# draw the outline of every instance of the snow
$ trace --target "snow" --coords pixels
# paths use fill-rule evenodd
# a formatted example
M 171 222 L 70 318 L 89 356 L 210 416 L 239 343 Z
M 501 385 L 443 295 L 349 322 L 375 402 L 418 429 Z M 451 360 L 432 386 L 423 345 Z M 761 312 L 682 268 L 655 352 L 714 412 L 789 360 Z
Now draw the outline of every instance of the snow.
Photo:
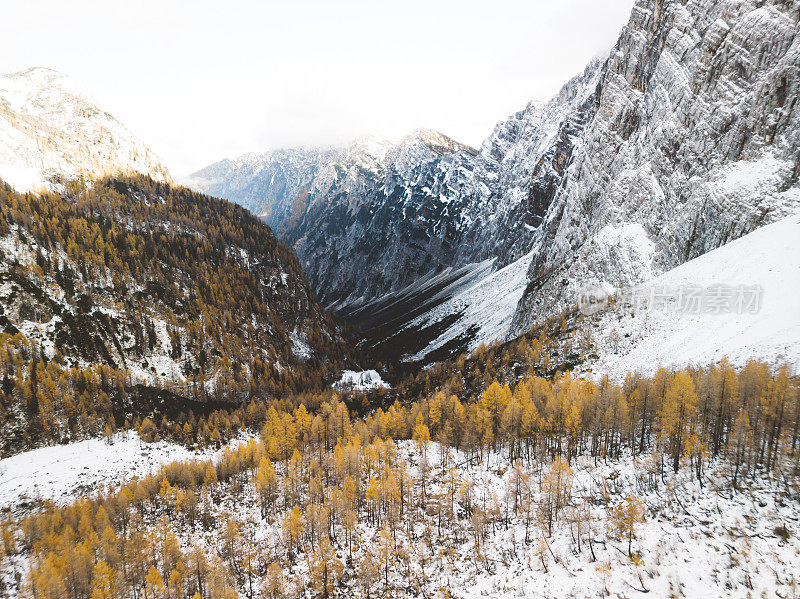
M 371 370 L 360 371 L 344 370 L 339 381 L 333 384 L 333 387 L 345 391 L 368 391 L 383 388 L 389 388 L 388 384 L 384 382 L 378 372 L 370 369 Z
M 220 453 L 214 450 L 193 451 L 183 446 L 165 441 L 147 444 L 142 441 L 136 432 L 116 433 L 109 442 L 103 439 L 92 439 L 61 445 L 38 448 L 6 458 L 0 459 L 0 508 L 16 506 L 27 501 L 40 500 L 51 500 L 63 505 L 94 491 L 101 485 L 115 485 L 135 477 L 142 477 L 154 472 L 161 466 L 170 462 L 212 458 Z
M 9 234 L 0 238 L 0 251 L 7 262 L 17 261 L 24 266 L 34 265 L 36 252 L 39 247 L 36 243 L 27 238 L 24 242 L 20 240 L 18 224 L 11 225 Z
M 295 330 L 290 333 L 290 339 L 292 346 L 292 350 L 296 357 L 302 360 L 310 359 L 312 351 L 306 340 L 303 333 L 302 333 Z
M 410 360 L 423 360 L 426 355 L 452 341 L 467 335 L 471 336 L 468 347 L 469 351 L 476 349 L 481 344 L 503 339 L 507 334 L 515 311 L 527 283 L 526 274 L 533 254 L 529 253 L 504 268 L 493 272 L 489 271 L 484 277 L 459 292 L 448 300 L 410 322 L 406 328 L 418 328 L 431 326 L 451 315 L 459 315 L 458 319 L 446 331 L 417 353 L 409 357 Z
M 28 191 L 37 190 L 43 186 L 41 172 L 35 168 L 25 165 L 9 163 L 0 164 L 0 178 L 17 190 Z
M 624 277 L 632 281 L 646 280 L 652 278 L 653 274 L 651 265 L 655 249 L 655 244 L 648 236 L 642 225 L 638 223 L 626 223 L 622 225 L 614 225 L 610 224 L 603 227 L 590 242 L 592 257 L 590 261 L 602 261 L 608 264 L 605 274 L 613 273 L 614 279 L 619 280 Z
M 779 186 L 782 181 L 782 177 L 791 172 L 793 165 L 791 161 L 780 159 L 768 152 L 757 160 L 747 161 L 741 161 L 728 165 L 720 171 L 719 176 L 714 182 L 725 197 L 740 195 L 750 195 L 764 189 L 768 189 Z
M 592 334 L 598 350 L 598 359 L 590 365 L 594 373 L 622 376 L 631 371 L 652 372 L 660 365 L 667 367 L 709 364 L 727 357 L 738 366 L 753 358 L 776 364 L 787 362 L 800 367 L 800 227 L 800 213 L 766 226 L 675 268 L 643 285 L 641 289 L 645 295 L 654 290 L 703 288 L 710 289 L 723 285 L 734 287 L 761 288 L 761 305 L 756 313 L 735 310 L 719 313 L 676 310 L 675 305 L 636 312 L 617 310 L 603 312 L 598 321 L 592 321 Z
M 36 191 L 54 186 L 53 178 L 63 177 L 68 179 L 87 178 L 92 179 L 120 172 L 127 173 L 134 172 L 146 174 L 157 180 L 169 182 L 170 176 L 166 167 L 148 148 L 115 118 L 101 109 L 69 79 L 58 72 L 42 68 L 33 68 L 23 71 L 0 76 L 0 177 L 18 191 Z
M 431 577 L 445 576 L 458 597 L 577 597 L 604 596 L 604 585 L 611 596 L 628 597 L 642 595 L 637 569 L 628 557 L 625 539 L 616 539 L 610 523 L 609 509 L 629 493 L 644 499 L 647 508 L 646 521 L 637 527 L 632 549 L 644 560 L 638 569 L 647 589 L 656 597 L 680 596 L 695 597 L 789 596 L 792 581 L 797 582 L 799 541 L 794 537 L 785 543 L 773 530 L 784 522 L 795 530 L 798 518 L 795 503 L 782 501 L 775 489 L 757 487 L 747 493 L 732 493 L 724 487 L 722 467 L 711 473 L 703 487 L 683 474 L 669 478 L 660 490 L 644 489 L 641 475 L 649 460 L 627 457 L 618 462 L 595 465 L 589 458 L 574 462 L 573 503 L 580 504 L 583 498 L 606 496 L 611 502 L 589 502 L 596 562 L 584 542 L 581 553 L 576 552 L 569 525 L 561 520 L 548 542 L 553 554 L 545 550 L 547 571 L 543 567 L 535 532 L 531 533 L 532 543 L 524 544 L 525 526 L 516 518 L 505 531 L 502 526 L 483 543 L 482 554 L 488 564 L 498 564 L 475 574 L 475 551 L 470 542 L 460 548 L 454 560 L 441 571 L 431 572 Z M 512 472 L 501 462 L 490 468 L 485 465 L 469 468 L 471 480 L 476 481 L 475 496 L 491 502 L 496 496 L 501 502 Z M 606 578 L 601 570 L 604 565 L 610 567 Z M 748 581 L 755 589 L 748 595 Z

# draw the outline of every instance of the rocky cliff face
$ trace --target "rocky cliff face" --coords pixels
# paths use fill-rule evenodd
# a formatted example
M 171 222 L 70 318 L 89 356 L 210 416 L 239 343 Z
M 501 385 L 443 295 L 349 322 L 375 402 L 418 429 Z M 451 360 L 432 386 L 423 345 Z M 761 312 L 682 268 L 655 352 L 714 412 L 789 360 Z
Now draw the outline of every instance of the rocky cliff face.
M 512 337 L 544 318 L 573 305 L 576 291 L 589 282 L 609 289 L 642 282 L 787 214 L 799 206 L 800 118 L 797 100 L 800 83 L 800 7 L 797 2 L 753 0 L 639 0 L 609 57 L 592 63 L 545 105 L 533 103 L 498 125 L 477 153 L 451 143 L 431 143 L 418 134 L 370 153 L 371 159 L 360 163 L 356 149 L 278 152 L 259 157 L 250 156 L 201 171 L 216 186 L 202 188 L 241 203 L 264 215 L 282 238 L 294 247 L 312 284 L 324 302 L 371 322 L 370 302 L 386 311 L 381 296 L 404 297 L 403 304 L 430 300 L 418 292 L 444 270 L 492 260 L 492 271 L 529 261 L 526 289 L 508 283 L 502 293 L 522 295 L 507 333 Z M 407 330 L 402 317 L 397 330 Z M 413 306 L 407 313 L 420 316 Z
M 96 105 L 65 76 L 49 69 L 33 68 L 24 71 L 0 76 L 0 177 L 20 192 L 46 188 L 54 182 L 81 178 L 94 179 L 116 174 L 145 174 L 158 181 L 169 181 L 170 177 L 167 169 L 155 155 L 119 121 Z
M 573 302 L 576 289 L 587 282 L 614 288 L 638 283 L 741 236 L 796 209 L 800 203 L 800 102 L 800 6 L 795 2 L 697 0 L 692 2 L 640 0 L 602 71 L 587 124 L 574 143 L 574 151 L 543 221 L 533 238 L 534 257 L 528 274 L 529 284 L 516 312 L 511 335 Z
M 325 304 L 340 308 L 361 305 L 443 271 L 494 258 L 498 268 L 525 256 L 571 154 L 574 131 L 582 126 L 598 77 L 599 62 L 591 64 L 582 75 L 566 84 L 558 96 L 546 105 L 532 103 L 497 126 L 478 152 L 434 131 L 420 130 L 398 141 L 361 140 L 342 148 L 283 150 L 219 162 L 193 174 L 187 183 L 194 188 L 235 201 L 263 217 L 295 250 L 312 285 Z

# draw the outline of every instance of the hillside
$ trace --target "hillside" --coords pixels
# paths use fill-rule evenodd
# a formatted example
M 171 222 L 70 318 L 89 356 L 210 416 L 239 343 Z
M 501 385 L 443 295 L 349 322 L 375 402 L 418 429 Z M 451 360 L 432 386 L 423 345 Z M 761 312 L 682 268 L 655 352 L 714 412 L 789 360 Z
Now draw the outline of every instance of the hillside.
M 741 238 L 679 266 L 637 288 L 639 303 L 634 309 L 613 306 L 593 317 L 588 327 L 597 356 L 589 365 L 595 373 L 624 377 L 629 371 L 653 372 L 661 365 L 674 368 L 712 363 L 727 358 L 734 364 L 743 365 L 751 358 L 758 358 L 776 364 L 785 362 L 800 366 L 800 265 L 794 257 L 800 256 L 800 215 L 795 215 L 763 227 Z M 694 292 L 703 302 L 697 306 L 679 303 L 681 293 L 685 296 Z M 657 305 L 652 305 L 652 296 L 657 298 Z
M 256 393 L 276 394 L 323 385 L 347 354 L 332 320 L 315 301 L 294 254 L 254 217 L 233 204 L 141 177 L 108 179 L 90 185 L 66 184 L 64 192 L 20 195 L 7 186 L 0 187 L 0 353 L 3 372 L 3 440 L 6 446 L 39 438 L 70 439 L 108 424 L 121 426 L 125 411 L 119 405 L 135 385 L 155 386 L 195 401 L 241 401 Z M 130 405 L 147 413 L 149 402 L 138 400 Z
M 0 75 L 0 178 L 19 191 L 42 190 L 60 181 L 81 178 L 92 180 L 109 175 L 140 173 L 159 181 L 171 181 L 168 169 L 148 148 L 119 121 L 98 106 L 67 77 L 53 70 L 42 68 L 31 68 L 20 72 Z

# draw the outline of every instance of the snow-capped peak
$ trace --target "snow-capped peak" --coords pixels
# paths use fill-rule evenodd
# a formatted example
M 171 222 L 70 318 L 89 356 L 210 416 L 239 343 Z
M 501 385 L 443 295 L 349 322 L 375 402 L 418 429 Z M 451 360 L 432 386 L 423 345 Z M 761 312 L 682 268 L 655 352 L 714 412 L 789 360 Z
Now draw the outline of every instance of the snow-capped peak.
M 412 132 L 406 139 L 415 138 L 431 149 L 439 153 L 464 151 L 473 154 L 478 153 L 475 149 L 456 141 L 440 132 L 430 129 L 420 128 Z
M 59 179 L 97 178 L 119 172 L 147 174 L 157 180 L 170 180 L 168 169 L 144 144 L 113 116 L 100 108 L 68 77 L 54 70 L 41 67 L 34 67 L 25 70 L 0 76 L 0 177 L 20 191 L 25 191 L 47 187 Z

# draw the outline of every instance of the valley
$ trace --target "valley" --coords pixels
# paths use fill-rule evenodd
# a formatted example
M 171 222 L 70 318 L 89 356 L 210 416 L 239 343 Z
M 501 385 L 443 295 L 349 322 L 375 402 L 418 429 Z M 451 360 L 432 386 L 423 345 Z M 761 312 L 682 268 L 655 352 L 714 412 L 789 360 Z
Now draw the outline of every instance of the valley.
M 800 6 L 792 0 L 636 0 L 617 37 L 545 102 L 532 100 L 497 124 L 475 148 L 429 127 L 394 137 L 354 135 L 350 142 L 281 145 L 220 160 L 181 176 L 69 76 L 35 66 L 0 76 L 0 599 L 256 599 L 552 597 L 796 597 L 800 591 Z M 167 78 L 190 77 L 196 96 L 179 106 L 191 115 L 210 102 L 226 102 L 163 147 L 197 144 L 250 105 L 283 93 L 286 113 L 253 117 L 247 129 L 267 131 L 296 108 L 281 79 L 269 80 L 269 95 L 224 86 L 244 72 L 254 82 L 268 63 L 251 54 L 228 62 L 219 81 L 208 80 L 205 63 Z M 281 63 L 314 49 L 309 71 L 325 81 L 316 67 L 325 51 L 303 25 L 302 43 L 271 61 Z M 175 89 L 148 65 L 125 82 L 164 95 Z M 175 31 L 192 30 L 203 9 L 188 18 L 164 18 Z M 259 135 L 214 145 L 220 156 Z M 390 87 L 388 70 L 359 75 Z M 323 100 L 302 99 L 310 122 Z

